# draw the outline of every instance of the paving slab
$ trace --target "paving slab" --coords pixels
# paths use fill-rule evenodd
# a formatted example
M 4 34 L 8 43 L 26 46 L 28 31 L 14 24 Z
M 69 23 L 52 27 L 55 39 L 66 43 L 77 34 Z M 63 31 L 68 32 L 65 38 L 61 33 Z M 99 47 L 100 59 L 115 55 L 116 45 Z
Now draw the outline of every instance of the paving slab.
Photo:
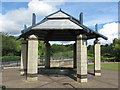
M 88 70 L 89 74 L 88 75 L 88 82 L 86 83 L 80 83 L 76 81 L 76 75 L 50 75 L 38 74 L 38 81 L 35 81 L 31 82 L 26 80 L 26 76 L 21 76 L 20 73 L 20 69 L 18 68 L 7 68 L 2 71 L 2 85 L 4 85 L 8 88 L 118 88 L 118 71 L 104 70 L 102 70 L 102 75 L 101 77 L 97 77 L 93 75 L 93 71 L 92 69 Z

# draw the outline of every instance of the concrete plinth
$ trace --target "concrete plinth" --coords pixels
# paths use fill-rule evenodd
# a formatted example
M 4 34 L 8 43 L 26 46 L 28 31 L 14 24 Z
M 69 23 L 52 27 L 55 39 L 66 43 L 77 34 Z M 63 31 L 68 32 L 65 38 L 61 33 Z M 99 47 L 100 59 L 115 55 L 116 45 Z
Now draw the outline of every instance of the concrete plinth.
M 73 48 L 73 52 L 74 50 L 73 55 L 73 67 L 76 68 L 77 67 L 76 54 L 76 43 L 74 43 Z
M 38 66 L 38 40 L 36 36 L 35 35 L 31 35 L 30 37 L 29 35 L 28 46 L 28 60 L 27 65 L 28 63 L 27 68 L 27 80 L 32 81 L 37 80 Z
M 50 45 L 48 41 L 47 41 L 45 45 L 46 47 L 46 51 L 45 64 L 45 68 L 50 68 Z
M 27 77 L 27 80 L 30 81 L 37 81 L 38 79 L 38 77 Z
M 27 76 L 27 80 L 30 81 L 34 81 L 38 80 L 38 78 L 37 74 L 28 74 Z
M 25 40 L 22 41 L 21 54 L 21 70 L 20 74 L 23 75 L 27 74 L 26 73 L 27 67 L 27 41 Z
M 95 57 L 94 64 L 94 72 L 95 76 L 101 76 L 101 54 L 100 45 L 100 41 L 99 40 L 95 40 L 94 43 L 94 56 L 95 54 L 94 59 Z
M 95 76 L 101 76 L 101 73 L 95 73 Z
M 78 36 L 77 37 L 77 41 L 76 46 L 77 44 L 76 48 L 77 46 L 77 81 L 82 83 L 83 82 L 87 82 L 87 49 L 86 40 L 87 42 L 86 38 L 88 38 L 84 35 L 80 35 Z
M 87 78 L 83 79 L 77 78 L 77 81 L 81 83 L 87 82 Z

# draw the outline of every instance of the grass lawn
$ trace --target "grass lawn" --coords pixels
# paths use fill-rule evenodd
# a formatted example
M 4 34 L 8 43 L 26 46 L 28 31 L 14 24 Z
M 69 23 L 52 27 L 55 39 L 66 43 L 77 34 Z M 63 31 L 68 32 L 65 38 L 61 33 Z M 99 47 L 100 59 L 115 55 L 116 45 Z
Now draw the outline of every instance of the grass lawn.
M 118 68 L 118 63 L 102 63 L 101 66 L 102 69 L 107 70 L 120 70 L 120 68 Z M 89 64 L 88 67 L 89 68 L 93 69 L 94 68 L 94 64 Z M 120 64 L 120 63 L 119 62 L 119 64 Z

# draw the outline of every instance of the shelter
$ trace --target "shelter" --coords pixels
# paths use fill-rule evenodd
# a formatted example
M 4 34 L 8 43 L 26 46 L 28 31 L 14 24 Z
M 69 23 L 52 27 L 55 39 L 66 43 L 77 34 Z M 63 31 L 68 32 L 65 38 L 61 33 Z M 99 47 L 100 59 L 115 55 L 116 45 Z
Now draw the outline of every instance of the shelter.
M 24 38 L 23 43 L 22 41 L 21 59 L 21 74 L 23 74 L 27 75 L 27 80 L 37 80 L 37 76 L 38 70 L 37 66 L 38 58 L 38 40 L 42 40 L 45 41 L 46 49 L 46 53 L 45 66 L 46 68 L 50 68 L 50 45 L 49 41 L 75 41 L 74 48 L 74 68 L 77 68 L 77 81 L 80 82 L 87 82 L 87 40 L 90 39 L 96 38 L 95 42 L 94 43 L 95 65 L 94 63 L 95 67 L 94 70 L 95 76 L 101 76 L 101 72 L 100 61 L 101 63 L 100 41 L 97 39 L 100 38 L 100 37 L 106 40 L 107 40 L 107 37 L 106 37 L 101 34 L 97 32 L 97 24 L 96 27 L 96 31 L 94 31 L 84 25 L 83 24 L 83 13 L 80 14 L 80 20 L 78 20 L 70 15 L 66 13 L 60 9 L 56 12 L 45 17 L 42 21 L 37 23 L 35 22 L 36 18 L 35 14 L 33 14 L 32 24 L 33 25 L 27 28 L 26 25 L 23 31 L 22 29 L 22 34 L 18 37 L 16 39 Z

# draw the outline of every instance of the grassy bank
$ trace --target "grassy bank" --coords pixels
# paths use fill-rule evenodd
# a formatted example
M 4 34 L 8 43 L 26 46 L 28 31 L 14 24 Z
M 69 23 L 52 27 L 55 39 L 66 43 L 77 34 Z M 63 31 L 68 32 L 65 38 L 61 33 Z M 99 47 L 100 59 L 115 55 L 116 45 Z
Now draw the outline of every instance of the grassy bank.
M 2 62 L 7 62 L 12 61 L 16 61 L 20 60 L 20 56 L 4 56 L 0 57 L 0 62 L 2 59 Z
M 120 68 L 118 68 L 118 63 L 102 63 L 101 66 L 102 69 L 105 70 L 116 70 L 114 71 L 119 70 L 120 70 Z M 94 68 L 94 64 L 89 64 L 88 67 L 89 68 L 93 69 Z M 119 62 L 119 64 L 120 64 L 120 63 Z

